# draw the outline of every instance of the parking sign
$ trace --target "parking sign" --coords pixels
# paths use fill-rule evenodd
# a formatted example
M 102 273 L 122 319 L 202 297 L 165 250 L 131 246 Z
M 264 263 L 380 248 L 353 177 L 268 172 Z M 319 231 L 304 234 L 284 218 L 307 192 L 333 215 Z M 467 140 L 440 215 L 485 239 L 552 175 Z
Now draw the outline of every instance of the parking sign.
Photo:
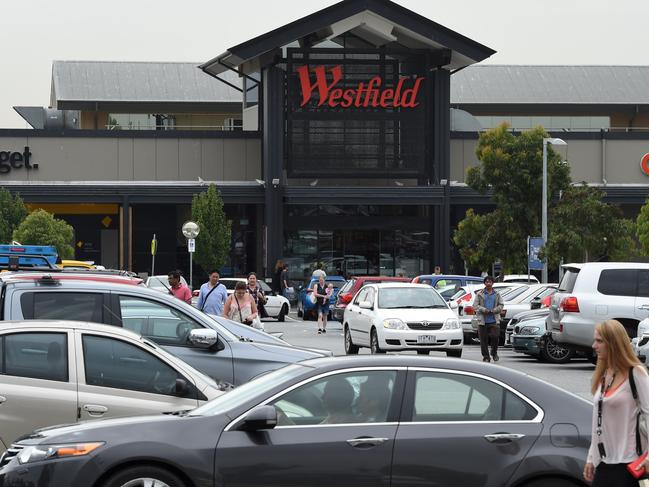
M 544 245 L 544 241 L 542 237 L 528 237 L 528 265 L 530 270 L 542 270 L 544 266 L 544 262 L 539 258 L 539 254 L 541 249 Z

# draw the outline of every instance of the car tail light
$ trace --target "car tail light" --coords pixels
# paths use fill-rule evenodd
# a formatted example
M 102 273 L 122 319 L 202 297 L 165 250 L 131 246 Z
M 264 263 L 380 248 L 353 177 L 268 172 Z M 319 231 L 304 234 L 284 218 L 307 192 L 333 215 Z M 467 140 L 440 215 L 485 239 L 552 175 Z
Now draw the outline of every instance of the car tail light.
M 474 315 L 475 313 L 475 308 L 474 310 L 473 306 L 466 306 L 463 311 L 465 315 Z
M 12 247 L 8 250 L 10 250 L 10 252 L 21 252 L 25 253 L 26 251 L 27 250 L 23 247 Z
M 549 307 L 551 303 L 552 295 L 548 295 L 541 300 L 541 307 Z
M 559 308 L 561 311 L 568 312 L 580 312 L 577 298 L 574 296 L 568 296 L 561 301 Z
M 352 299 L 353 296 L 351 294 L 347 294 L 347 293 L 339 296 L 340 302 L 346 304 L 350 303 Z

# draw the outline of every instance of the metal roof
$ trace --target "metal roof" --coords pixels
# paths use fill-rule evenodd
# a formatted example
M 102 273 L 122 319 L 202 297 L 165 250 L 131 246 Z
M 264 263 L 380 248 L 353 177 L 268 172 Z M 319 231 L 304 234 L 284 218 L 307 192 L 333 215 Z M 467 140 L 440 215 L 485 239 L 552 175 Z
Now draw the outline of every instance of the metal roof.
M 525 104 L 601 105 L 610 104 L 639 105 L 649 104 L 649 66 L 580 66 L 558 65 L 553 66 L 513 65 L 480 65 L 467 67 L 451 76 L 451 105 L 485 104 L 500 105 Z
M 199 63 L 157 62 L 116 62 L 94 61 L 54 61 L 52 71 L 52 102 L 59 108 L 74 108 L 73 102 L 166 103 L 242 103 L 242 96 L 240 92 L 224 83 L 218 82 L 197 68 Z M 237 86 L 241 86 L 241 81 L 236 73 L 226 72 L 221 77 Z

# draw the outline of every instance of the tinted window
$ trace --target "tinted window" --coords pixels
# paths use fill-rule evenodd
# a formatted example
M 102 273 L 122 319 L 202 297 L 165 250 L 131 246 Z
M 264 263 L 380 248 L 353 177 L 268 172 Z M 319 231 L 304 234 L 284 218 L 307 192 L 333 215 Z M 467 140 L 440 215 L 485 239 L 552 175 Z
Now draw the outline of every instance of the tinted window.
M 365 300 L 370 302 L 371 305 L 374 306 L 375 297 L 375 293 L 374 288 L 368 288 L 367 296 L 366 296 Z
M 359 291 L 354 301 L 354 304 L 357 305 L 362 301 L 366 300 L 369 288 L 362 288 L 360 292 Z
M 4 374 L 21 377 L 68 382 L 68 368 L 67 335 L 62 333 L 18 333 L 4 336 Z
M 226 289 L 230 290 L 234 290 L 235 287 L 238 281 L 236 280 L 229 280 L 225 281 L 219 281 L 220 283 L 225 285 Z
M 514 299 L 524 293 L 528 291 L 529 287 L 527 286 L 520 286 L 520 287 L 512 289 L 505 293 L 504 291 L 501 295 L 501 297 L 506 301 L 510 301 Z
M 638 270 L 638 296 L 643 297 L 649 297 L 649 270 Z
M 86 383 L 90 385 L 175 396 L 176 379 L 182 378 L 177 371 L 166 364 L 150 353 L 129 343 L 110 338 L 83 334 L 84 362 L 86 378 Z
M 272 403 L 278 411 L 279 425 L 345 424 L 354 423 L 383 422 L 387 421 L 396 375 L 396 371 L 364 371 L 334 375 L 310 382 L 287 393 Z
M 120 307 L 123 327 L 133 331 L 163 345 L 187 345 L 191 330 L 203 327 L 198 323 L 178 310 L 167 305 L 144 299 L 127 296 L 119 296 Z
M 608 295 L 625 296 L 636 296 L 637 292 L 637 285 L 638 271 L 635 269 L 610 269 L 602 271 L 599 278 L 597 289 L 600 293 Z
M 453 287 L 458 287 L 462 285 L 461 281 L 457 279 L 442 279 L 438 281 L 437 281 L 434 286 L 436 290 L 444 290 L 452 286 Z
M 104 295 L 101 293 L 88 293 L 76 292 L 72 293 L 64 292 L 30 292 L 24 293 L 21 297 L 21 308 L 25 319 L 63 319 L 103 323 L 103 305 Z
M 378 301 L 379 307 L 385 309 L 414 308 L 447 308 L 446 302 L 441 298 L 439 294 L 432 289 L 423 287 L 404 287 L 400 288 L 394 287 L 379 288 Z
M 415 380 L 415 399 L 411 421 L 440 422 L 477 421 L 516 421 L 533 419 L 537 413 L 533 407 L 508 390 L 493 382 L 480 378 L 471 376 L 433 372 L 417 372 Z
M 579 269 L 567 269 L 564 274 L 559 287 L 559 291 L 570 293 L 573 291 L 577 277 L 579 273 Z

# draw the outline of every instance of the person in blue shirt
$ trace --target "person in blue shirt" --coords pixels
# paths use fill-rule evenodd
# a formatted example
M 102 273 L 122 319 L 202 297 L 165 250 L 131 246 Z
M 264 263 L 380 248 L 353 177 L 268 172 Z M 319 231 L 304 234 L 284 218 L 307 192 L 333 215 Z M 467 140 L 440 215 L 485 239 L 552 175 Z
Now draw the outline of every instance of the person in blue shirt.
M 208 314 L 220 316 L 223 310 L 224 304 L 227 298 L 227 290 L 225 286 L 219 282 L 220 274 L 216 269 L 209 272 L 209 281 L 203 284 L 200 289 L 197 305 L 198 309 Z
M 494 279 L 490 276 L 486 276 L 483 281 L 485 286 L 482 290 L 477 292 L 475 298 L 474 307 L 478 324 L 478 333 L 480 341 L 482 354 L 484 362 L 489 362 L 492 358 L 495 363 L 500 359 L 497 354 L 500 336 L 500 314 L 503 308 L 503 300 L 501 296 L 493 287 Z M 491 358 L 490 357 L 489 352 L 491 352 Z

